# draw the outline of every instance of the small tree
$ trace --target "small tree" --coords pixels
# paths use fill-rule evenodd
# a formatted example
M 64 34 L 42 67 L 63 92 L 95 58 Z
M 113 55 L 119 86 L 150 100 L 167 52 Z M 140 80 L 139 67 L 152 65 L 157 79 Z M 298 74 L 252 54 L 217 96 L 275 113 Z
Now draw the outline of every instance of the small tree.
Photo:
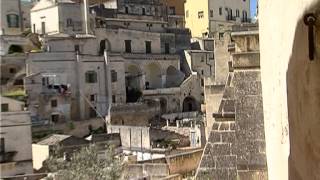
M 78 152 L 72 154 L 69 160 L 63 160 L 62 158 L 58 158 L 60 153 L 57 153 L 48 159 L 46 163 L 49 170 L 55 173 L 55 180 L 83 180 L 87 179 L 94 180 L 115 180 L 120 179 L 123 169 L 123 165 L 121 160 L 115 156 L 114 149 L 109 147 L 107 149 L 103 154 L 99 153 L 97 146 L 92 145 L 83 148 Z

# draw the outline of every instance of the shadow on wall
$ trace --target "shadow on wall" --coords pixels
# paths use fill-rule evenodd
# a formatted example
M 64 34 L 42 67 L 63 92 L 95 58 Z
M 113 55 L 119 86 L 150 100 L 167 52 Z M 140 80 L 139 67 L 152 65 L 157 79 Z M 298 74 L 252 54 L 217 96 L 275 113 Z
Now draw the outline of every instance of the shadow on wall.
M 289 168 L 289 180 L 316 179 L 320 179 L 320 143 L 319 139 L 320 135 L 320 6 L 318 5 L 316 10 L 307 11 L 306 13 L 315 12 L 317 17 L 314 35 L 315 51 L 315 59 L 312 61 L 309 60 L 308 31 L 308 26 L 305 25 L 303 19 L 299 21 L 296 27 L 291 57 L 288 65 L 287 76 L 287 91 L 288 113 L 290 145 Z

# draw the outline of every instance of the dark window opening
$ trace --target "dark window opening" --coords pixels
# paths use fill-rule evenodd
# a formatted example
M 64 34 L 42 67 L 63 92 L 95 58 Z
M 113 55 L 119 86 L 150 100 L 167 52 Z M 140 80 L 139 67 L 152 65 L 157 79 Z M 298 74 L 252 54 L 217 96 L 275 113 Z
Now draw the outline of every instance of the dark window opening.
M 7 17 L 7 23 L 9 28 L 19 28 L 19 16 L 15 14 L 8 14 Z
M 169 7 L 169 15 L 176 15 L 175 7 Z
M 169 43 L 165 43 L 165 54 L 169 54 L 170 52 L 170 48 Z
M 210 17 L 213 17 L 213 10 L 210 10 Z
M 100 43 L 100 47 L 99 54 L 102 55 L 103 55 L 106 48 L 106 41 L 105 40 L 101 40 Z
M 151 41 L 145 41 L 146 51 L 147 54 L 150 54 L 151 52 Z
M 129 12 L 129 11 L 128 7 L 125 7 L 125 13 L 128 14 Z
M 91 94 L 93 95 L 90 95 L 90 101 L 95 101 L 95 94 Z
M 59 120 L 59 115 L 58 114 L 55 114 L 51 115 L 51 120 L 53 123 L 57 123 Z
M 115 70 L 111 70 L 111 78 L 112 82 L 116 82 L 117 80 L 117 72 Z
M 131 53 L 131 40 L 125 40 L 125 52 L 127 53 Z
M 14 68 L 9 68 L 9 73 L 13 74 L 16 73 L 16 69 Z
M 51 107 L 54 107 L 52 108 L 57 107 L 57 103 L 58 105 L 57 100 L 51 100 Z
M 45 24 L 45 22 L 41 22 L 41 33 L 44 34 L 46 33 Z
M 89 71 L 85 73 L 85 79 L 86 83 L 96 83 L 97 81 L 97 73 L 94 71 Z
M 23 48 L 21 46 L 17 45 L 12 45 L 9 47 L 8 54 L 19 53 L 23 53 Z
M 204 84 L 204 79 L 201 79 L 201 85 L 203 88 Z
M 146 12 L 145 8 L 142 8 L 142 15 L 145 15 L 146 13 Z
M 33 24 L 33 33 L 36 33 L 36 26 L 37 25 Z
M 80 51 L 80 47 L 77 43 L 77 45 L 74 45 L 74 48 L 75 52 L 79 53 Z
M 9 104 L 5 103 L 4 103 L 2 104 L 1 105 L 1 112 L 8 112 L 9 110 Z
M 222 15 L 222 7 L 220 7 L 219 10 L 219 15 Z
M 116 103 L 116 96 L 114 95 L 112 95 L 112 103 Z
M 5 152 L 5 140 L 2 136 L 2 138 L 0 138 L 0 154 L 6 153 Z

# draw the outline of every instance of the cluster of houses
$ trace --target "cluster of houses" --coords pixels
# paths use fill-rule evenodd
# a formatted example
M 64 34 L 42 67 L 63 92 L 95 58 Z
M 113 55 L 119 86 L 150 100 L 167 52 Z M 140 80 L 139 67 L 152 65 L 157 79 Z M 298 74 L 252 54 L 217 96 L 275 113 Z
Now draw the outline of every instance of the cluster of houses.
M 43 163 L 50 155 L 52 147 L 61 146 L 68 150 L 82 147 L 92 143 L 112 144 L 131 161 L 131 168 L 138 168 L 140 173 L 134 173 L 131 178 L 151 177 L 158 178 L 170 177 L 177 179 L 195 174 L 215 120 L 212 114 L 219 111 L 232 62 L 231 53 L 235 52 L 236 47 L 231 35 L 235 25 L 249 24 L 249 1 L 229 2 L 210 1 L 172 0 L 36 0 L 28 3 L 18 0 L 1 0 L 0 58 L 1 64 L 1 178 L 9 178 L 42 172 Z M 158 174 L 152 174 L 151 168 L 164 169 Z M 151 162 L 157 162 L 157 166 Z

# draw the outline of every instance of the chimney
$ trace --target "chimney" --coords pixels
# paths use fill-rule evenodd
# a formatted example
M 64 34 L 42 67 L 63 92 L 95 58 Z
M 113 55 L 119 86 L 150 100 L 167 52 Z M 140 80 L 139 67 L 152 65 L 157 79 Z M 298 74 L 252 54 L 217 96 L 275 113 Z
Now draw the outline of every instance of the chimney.
M 88 14 L 89 10 L 88 5 L 88 0 L 83 0 L 84 6 L 84 16 L 85 30 L 85 34 L 89 34 L 89 25 Z

